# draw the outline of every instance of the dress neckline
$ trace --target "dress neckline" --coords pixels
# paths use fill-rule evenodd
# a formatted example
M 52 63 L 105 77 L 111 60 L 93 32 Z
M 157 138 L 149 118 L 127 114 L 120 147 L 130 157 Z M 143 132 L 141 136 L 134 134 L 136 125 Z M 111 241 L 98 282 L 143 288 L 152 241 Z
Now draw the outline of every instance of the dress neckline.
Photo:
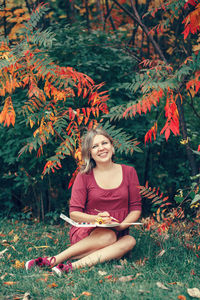
M 113 191 L 119 189 L 122 185 L 124 181 L 124 168 L 122 164 L 120 164 L 122 171 L 122 180 L 120 184 L 115 188 L 108 188 L 110 189 L 102 188 L 101 185 L 100 187 L 96 181 L 93 170 L 92 168 L 92 177 L 95 184 L 99 189 L 106 191 Z

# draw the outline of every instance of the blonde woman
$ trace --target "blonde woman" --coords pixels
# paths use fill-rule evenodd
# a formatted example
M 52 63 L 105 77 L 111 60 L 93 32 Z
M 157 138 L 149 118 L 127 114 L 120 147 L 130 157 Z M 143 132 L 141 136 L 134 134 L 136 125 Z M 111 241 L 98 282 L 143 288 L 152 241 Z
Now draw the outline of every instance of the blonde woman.
M 84 163 L 73 184 L 70 203 L 70 218 L 77 222 L 88 222 L 95 223 L 100 217 L 103 223 L 112 223 L 114 218 L 121 222 L 119 226 L 110 228 L 100 227 L 72 227 L 70 231 L 70 236 L 71 246 L 62 252 L 52 257 L 38 258 L 27 262 L 26 265 L 27 270 L 35 266 L 51 266 L 53 271 L 59 275 L 72 269 L 93 265 L 114 259 L 119 259 L 132 249 L 136 243 L 135 239 L 129 234 L 128 223 L 136 222 L 141 214 L 141 200 L 138 188 L 139 184 L 137 174 L 134 168 L 129 166 L 118 164 L 113 161 L 114 150 L 112 138 L 103 129 L 92 129 L 87 132 L 82 141 L 82 156 Z M 67 260 L 73 260 L 73 262 L 62 264 Z

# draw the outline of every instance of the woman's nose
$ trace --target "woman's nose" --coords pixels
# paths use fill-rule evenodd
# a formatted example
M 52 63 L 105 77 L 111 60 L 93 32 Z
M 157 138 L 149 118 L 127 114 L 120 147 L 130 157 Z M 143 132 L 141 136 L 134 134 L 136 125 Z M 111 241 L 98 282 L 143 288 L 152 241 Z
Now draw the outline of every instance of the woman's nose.
M 100 150 L 104 148 L 102 143 L 101 145 L 100 143 L 99 147 L 99 151 Z

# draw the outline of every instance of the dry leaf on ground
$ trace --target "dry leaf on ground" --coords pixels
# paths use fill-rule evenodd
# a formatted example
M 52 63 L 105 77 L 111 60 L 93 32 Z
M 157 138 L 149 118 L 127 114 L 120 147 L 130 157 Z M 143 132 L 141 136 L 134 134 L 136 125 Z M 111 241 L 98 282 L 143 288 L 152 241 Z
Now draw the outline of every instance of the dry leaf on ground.
M 178 295 L 177 299 L 182 300 L 187 300 L 185 296 L 183 295 Z
M 4 253 L 9 249 L 5 248 L 4 250 L 0 252 L 0 258 L 2 258 Z
M 29 300 L 31 297 L 30 298 L 30 294 L 31 293 L 27 292 L 23 295 L 23 299 L 21 300 Z
M 189 296 L 193 297 L 200 298 L 200 290 L 197 288 L 188 288 L 187 291 L 189 295 Z
M 134 280 L 134 279 L 133 275 L 129 275 L 127 276 L 123 276 L 118 278 L 119 281 L 124 282 L 130 281 Z
M 5 280 L 3 279 L 9 274 L 7 273 L 3 274 L 0 278 L 1 280 Z
M 120 259 L 120 262 L 122 266 L 129 264 L 128 263 L 126 259 Z
M 90 296 L 92 295 L 92 293 L 85 291 L 84 292 L 83 291 L 81 295 Z
M 156 284 L 159 288 L 167 290 L 170 288 L 168 288 L 163 284 L 160 282 L 156 282 Z
M 3 282 L 3 284 L 10 285 L 18 284 L 16 283 L 18 282 L 10 281 L 6 281 L 8 282 Z
M 164 249 L 156 256 L 159 257 L 163 256 L 163 255 L 166 251 Z
M 50 288 L 59 287 L 57 286 L 59 285 L 54 282 L 50 284 L 49 283 L 48 288 Z
M 13 240 L 14 244 L 15 243 L 19 240 L 19 236 L 16 234 L 15 233 Z
M 114 265 L 114 268 L 119 269 L 124 269 L 124 266 L 122 265 Z
M 26 266 L 25 265 L 24 261 L 22 262 L 21 262 L 18 260 L 16 260 L 14 265 L 12 266 L 17 269 L 23 268 L 22 269 Z
M 104 276 L 108 274 L 106 273 L 108 272 L 99 270 L 98 273 L 100 276 Z
M 14 231 L 15 230 L 11 230 L 8 234 L 9 236 L 13 235 Z

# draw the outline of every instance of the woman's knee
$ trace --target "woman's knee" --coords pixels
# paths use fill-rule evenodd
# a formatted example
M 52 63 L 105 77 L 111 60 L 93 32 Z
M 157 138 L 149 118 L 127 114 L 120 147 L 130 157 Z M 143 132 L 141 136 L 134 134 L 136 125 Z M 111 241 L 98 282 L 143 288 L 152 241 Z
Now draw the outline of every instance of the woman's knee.
M 109 229 L 103 229 L 103 230 L 99 228 L 98 230 L 97 228 L 96 232 L 93 231 L 91 235 L 95 236 L 97 245 L 99 246 L 98 248 L 104 247 L 110 245 L 111 245 L 117 241 L 117 238 L 115 232 Z
M 124 236 L 124 247 L 125 247 L 127 252 L 131 250 L 135 247 L 136 243 L 136 242 L 135 238 L 129 235 L 125 235 L 127 236 Z

